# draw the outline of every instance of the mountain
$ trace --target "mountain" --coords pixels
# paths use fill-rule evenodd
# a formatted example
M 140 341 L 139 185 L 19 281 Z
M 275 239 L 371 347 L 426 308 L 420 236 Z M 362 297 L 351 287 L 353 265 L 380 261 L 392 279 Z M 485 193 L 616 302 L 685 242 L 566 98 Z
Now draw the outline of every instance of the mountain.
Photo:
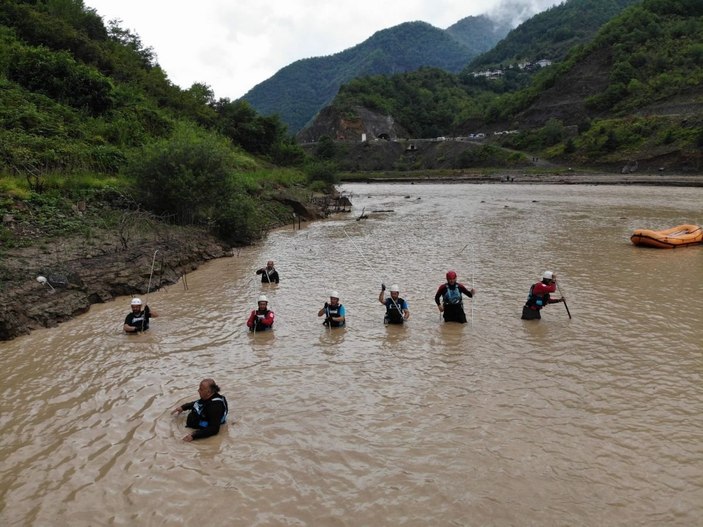
M 494 48 L 498 53 L 491 51 L 479 56 L 462 71 L 459 76 L 437 72 L 420 71 L 380 78 L 356 78 L 342 85 L 332 104 L 342 114 L 355 107 L 365 107 L 375 112 L 388 113 L 414 137 L 429 137 L 464 135 L 490 124 L 524 98 L 493 104 L 496 95 L 514 93 L 529 86 L 535 74 L 535 69 L 520 70 L 517 66 L 517 60 L 548 58 L 547 51 L 563 50 L 556 57 L 564 59 L 566 42 L 563 35 L 578 32 L 578 39 L 569 39 L 573 46 L 591 41 L 606 22 L 624 9 L 623 4 L 637 2 L 642 0 L 569 0 L 564 3 L 533 16 L 508 33 Z M 473 74 L 488 59 L 515 65 L 504 69 L 500 75 L 491 79 Z M 314 140 L 322 135 L 336 137 L 340 134 L 333 129 L 325 133 L 322 128 L 313 122 L 298 133 L 298 138 L 303 141 Z M 470 18 L 455 24 L 466 27 L 474 23 Z M 325 122 L 331 122 L 327 112 Z M 578 20 L 585 20 L 579 27 Z
M 377 32 L 364 42 L 334 55 L 299 60 L 280 70 L 271 78 L 257 85 L 242 98 L 262 115 L 277 114 L 292 132 L 297 132 L 311 120 L 317 112 L 332 100 L 342 84 L 359 76 L 408 72 L 424 66 L 432 66 L 451 72 L 459 72 L 477 53 L 489 49 L 504 36 L 509 28 L 497 24 L 485 17 L 468 17 L 445 31 L 424 22 L 410 22 Z
M 512 28 L 507 23 L 494 21 L 487 16 L 470 16 L 462 19 L 449 27 L 445 31 L 468 49 L 473 55 L 477 55 L 493 48 Z
M 528 61 L 532 62 L 542 59 L 548 59 L 552 61 L 561 61 L 574 46 L 587 43 L 603 25 L 621 12 L 627 7 L 641 2 L 641 0 L 570 0 L 535 15 L 511 31 L 495 47 L 473 59 L 467 69 L 471 71 L 487 66 Z
M 703 165 L 703 3 L 699 0 L 642 0 L 626 8 L 588 37 L 589 43 L 574 45 L 560 62 L 536 72 L 522 71 L 519 67 L 507 68 L 494 78 L 477 77 L 466 71 L 459 75 L 428 68 L 405 74 L 358 78 L 342 86 L 331 106 L 337 115 L 336 122 L 331 111 L 324 112 L 328 130 L 314 125 L 299 133 L 300 140 L 317 140 L 325 135 L 359 142 L 360 136 L 352 136 L 354 130 L 365 130 L 368 139 L 377 138 L 359 117 L 359 107 L 375 113 L 374 123 L 382 123 L 383 115 L 397 129 L 407 130 L 411 138 L 451 137 L 482 133 L 482 144 L 502 145 L 516 151 L 539 153 L 540 157 L 580 164 L 676 167 L 681 170 L 700 170 Z M 555 9 L 540 17 L 541 32 L 530 32 L 540 37 L 546 33 L 554 35 L 564 16 L 564 9 Z M 561 7 L 574 6 L 579 12 L 585 0 L 570 0 Z M 600 5 L 611 4 L 610 0 L 600 0 Z M 474 160 L 475 156 L 465 156 L 464 161 Z M 555 26 L 548 24 L 550 12 Z

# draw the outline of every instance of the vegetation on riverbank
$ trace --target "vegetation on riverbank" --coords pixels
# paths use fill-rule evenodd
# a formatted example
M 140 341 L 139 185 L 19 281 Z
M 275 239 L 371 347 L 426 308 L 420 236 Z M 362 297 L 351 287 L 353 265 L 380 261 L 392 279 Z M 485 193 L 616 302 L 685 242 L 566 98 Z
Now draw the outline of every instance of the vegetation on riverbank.
M 315 159 L 307 158 L 277 117 L 260 117 L 246 102 L 215 99 L 211 88 L 198 82 L 185 91 L 172 83 L 158 64 L 154 50 L 144 46 L 138 36 L 120 27 L 117 20 L 107 24 L 80 0 L 48 0 L 36 2 L 3 2 L 0 8 L 0 216 L 0 250 L 29 244 L 37 236 L 65 236 L 123 227 L 126 217 L 140 215 L 170 224 L 198 226 L 232 245 L 249 243 L 259 238 L 266 229 L 285 222 L 291 215 L 290 201 L 305 201 L 313 191 L 326 191 L 331 187 L 319 178 Z

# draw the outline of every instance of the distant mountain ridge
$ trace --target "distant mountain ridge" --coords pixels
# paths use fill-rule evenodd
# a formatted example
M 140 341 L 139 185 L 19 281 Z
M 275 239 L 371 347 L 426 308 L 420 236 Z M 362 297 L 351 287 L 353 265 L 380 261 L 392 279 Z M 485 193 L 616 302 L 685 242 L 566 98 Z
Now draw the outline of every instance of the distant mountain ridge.
M 368 140 L 412 138 L 443 142 L 442 138 L 479 136 L 486 148 L 445 159 L 447 166 L 462 168 L 497 160 L 489 146 L 499 144 L 514 152 L 529 152 L 545 159 L 561 160 L 570 164 L 609 165 L 631 171 L 633 167 L 700 171 L 703 166 L 703 2 L 699 0 L 634 0 L 609 19 L 600 19 L 600 25 L 571 48 L 564 58 L 546 69 L 524 69 L 513 62 L 515 55 L 504 55 L 509 62 L 494 79 L 475 75 L 468 69 L 457 75 L 431 67 L 397 75 L 356 78 L 343 86 L 329 108 L 324 110 L 312 125 L 297 133 L 301 142 L 319 142 L 324 136 L 350 143 L 362 143 L 361 130 Z M 559 43 L 559 31 L 546 31 L 548 27 L 559 29 L 562 19 L 579 20 L 585 6 L 594 6 L 594 0 L 569 0 L 558 9 L 550 10 L 551 26 L 545 20 L 527 20 L 518 33 L 536 35 L 535 47 L 522 46 L 527 53 L 545 49 L 543 35 L 548 32 Z M 390 157 L 364 164 L 362 155 L 344 160 L 346 170 L 386 170 L 400 167 L 433 168 Z M 412 147 L 398 155 L 412 161 L 417 153 Z M 612 0 L 597 0 L 605 13 L 614 6 Z M 374 117 L 366 123 L 370 111 Z
M 639 3 L 643 0 L 568 0 L 535 15 L 511 31 L 493 48 L 475 57 L 469 66 L 469 70 L 488 65 L 495 65 L 524 60 L 533 61 L 545 58 L 554 61 L 561 61 L 574 46 L 587 43 L 603 25 L 631 5 Z
M 246 101 L 258 112 L 263 115 L 278 114 L 282 121 L 288 125 L 291 132 L 296 132 L 309 123 L 318 112 L 335 97 L 341 85 L 359 76 L 402 73 L 415 70 L 424 66 L 436 67 L 454 73 L 461 71 L 477 54 L 490 49 L 509 31 L 509 27 L 499 24 L 484 16 L 464 18 L 446 30 L 439 29 L 425 22 L 408 22 L 377 32 L 364 42 L 334 55 L 299 60 L 279 70 L 275 75 L 251 89 L 242 99 Z

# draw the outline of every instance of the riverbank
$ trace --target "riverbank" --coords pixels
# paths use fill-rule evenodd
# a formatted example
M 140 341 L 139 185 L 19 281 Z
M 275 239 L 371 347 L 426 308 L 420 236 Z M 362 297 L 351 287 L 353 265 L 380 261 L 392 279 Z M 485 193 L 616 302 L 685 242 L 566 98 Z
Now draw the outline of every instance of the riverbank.
M 443 183 L 471 183 L 480 184 L 503 183 L 541 184 L 590 185 L 635 185 L 703 187 L 703 174 L 663 173 L 649 173 L 611 174 L 599 172 L 577 171 L 566 169 L 562 171 L 546 172 L 529 172 L 514 170 L 505 170 L 490 172 L 442 171 L 399 172 L 347 173 L 342 175 L 342 182 L 354 182 Z
M 174 283 L 206 261 L 231 254 L 230 248 L 201 230 L 169 226 L 160 226 L 152 232 L 135 236 L 125 248 L 116 233 L 107 231 L 99 234 L 99 244 L 87 244 L 85 238 L 78 236 L 42 241 L 37 245 L 5 251 L 3 265 L 3 280 L 0 307 L 0 340 L 8 340 L 42 327 L 51 327 L 88 311 L 92 304 L 109 301 L 118 296 L 146 293 Z M 47 278 L 47 284 L 39 283 L 37 277 Z
M 17 214 L 5 213 L 2 219 L 3 237 L 0 241 L 0 340 L 9 340 L 36 329 L 51 327 L 88 311 L 92 304 L 107 302 L 119 296 L 144 294 L 175 283 L 207 261 L 231 255 L 233 247 L 210 234 L 207 228 L 187 227 L 169 224 L 143 212 L 112 209 L 104 203 L 77 204 L 71 212 L 40 209 L 33 209 L 21 201 L 14 204 Z M 323 216 L 329 200 L 320 200 L 321 204 L 300 202 L 288 197 L 284 204 L 294 212 L 295 219 L 308 221 Z M 74 225 L 74 229 L 58 229 L 59 222 L 64 228 L 68 222 Z M 273 228 L 284 224 L 280 221 L 268 227 Z M 80 226 L 76 233 L 75 224 Z

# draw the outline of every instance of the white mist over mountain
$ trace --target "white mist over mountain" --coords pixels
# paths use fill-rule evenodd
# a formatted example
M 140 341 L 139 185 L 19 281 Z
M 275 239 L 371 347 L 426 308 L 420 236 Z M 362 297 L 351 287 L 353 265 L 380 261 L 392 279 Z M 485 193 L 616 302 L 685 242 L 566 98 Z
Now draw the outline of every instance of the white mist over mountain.
M 484 13 L 495 21 L 508 24 L 514 28 L 535 15 L 553 6 L 564 2 L 557 0 L 500 0 Z

